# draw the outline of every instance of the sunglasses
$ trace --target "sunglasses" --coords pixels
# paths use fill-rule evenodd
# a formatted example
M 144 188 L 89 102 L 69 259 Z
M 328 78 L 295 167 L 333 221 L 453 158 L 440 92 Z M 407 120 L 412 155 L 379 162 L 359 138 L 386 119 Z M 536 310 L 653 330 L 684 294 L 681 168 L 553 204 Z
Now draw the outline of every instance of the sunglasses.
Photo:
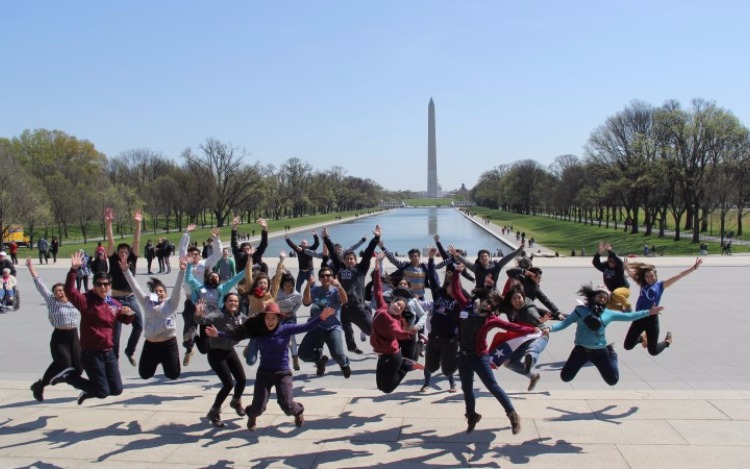
M 109 282 L 97 282 L 96 281 L 95 286 L 100 287 L 106 287 L 111 285 L 111 283 Z
M 328 277 L 332 277 L 332 274 L 320 274 L 320 277 L 323 278 Z

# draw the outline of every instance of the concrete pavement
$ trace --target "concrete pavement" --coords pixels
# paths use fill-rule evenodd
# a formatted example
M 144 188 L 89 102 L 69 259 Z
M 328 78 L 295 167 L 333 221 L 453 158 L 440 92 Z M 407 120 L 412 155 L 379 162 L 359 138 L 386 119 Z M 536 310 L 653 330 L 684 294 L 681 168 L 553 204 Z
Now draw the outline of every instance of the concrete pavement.
M 44 307 L 24 267 L 19 277 L 23 301 L 21 310 L 0 316 L 0 467 L 78 468 L 87 467 L 223 467 L 505 467 L 524 464 L 533 467 L 746 467 L 750 452 L 746 436 L 750 430 L 750 352 L 745 342 L 748 332 L 744 299 L 750 267 L 750 257 L 709 256 L 702 267 L 670 288 L 663 298 L 662 333 L 671 329 L 675 337 L 674 345 L 655 358 L 642 349 L 623 351 L 621 344 L 628 324 L 612 324 L 608 329 L 608 340 L 615 343 L 620 358 L 621 380 L 616 387 L 607 387 L 593 367 L 585 367 L 571 384 L 560 381 L 558 372 L 571 350 L 574 328 L 554 334 L 538 365 L 543 377 L 534 392 L 525 392 L 528 380 L 505 369 L 495 372 L 499 382 L 509 393 L 524 423 L 521 434 L 513 436 L 500 405 L 476 382 L 478 412 L 484 415 L 473 434 L 466 435 L 462 393 L 448 394 L 446 380 L 437 373 L 430 391 L 420 394 L 421 374 L 412 371 L 393 394 L 383 395 L 375 389 L 374 371 L 376 358 L 368 344 L 363 344 L 366 354 L 351 356 L 353 375 L 345 380 L 335 364 L 319 379 L 310 363 L 295 373 L 295 395 L 305 407 L 306 424 L 299 430 L 280 410 L 272 398 L 254 433 L 224 404 L 225 429 L 212 429 L 205 416 L 218 389 L 218 379 L 210 370 L 204 356 L 199 355 L 174 383 L 160 378 L 144 381 L 126 361 L 120 362 L 126 391 L 119 397 L 75 403 L 77 391 L 65 385 L 46 388 L 44 403 L 34 401 L 27 386 L 40 377 L 50 360 L 48 346 L 51 330 Z M 544 269 L 543 291 L 565 311 L 573 309 L 576 289 L 585 282 L 601 283 L 601 275 L 590 266 L 590 258 L 535 258 L 535 263 Z M 663 280 L 692 265 L 692 258 L 650 258 L 657 266 Z M 37 268 L 48 285 L 63 279 L 68 260 Z M 249 367 L 245 404 L 250 402 L 255 371 Z M 296 275 L 296 260 L 286 261 Z M 175 273 L 162 277 L 169 286 Z M 143 285 L 148 277 L 138 275 Z

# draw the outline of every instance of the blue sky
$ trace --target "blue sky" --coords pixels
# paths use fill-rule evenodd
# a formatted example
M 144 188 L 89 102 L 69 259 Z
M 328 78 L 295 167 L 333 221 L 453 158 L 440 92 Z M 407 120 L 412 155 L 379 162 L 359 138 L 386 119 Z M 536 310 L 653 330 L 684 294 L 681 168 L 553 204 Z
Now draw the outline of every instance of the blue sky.
M 750 3 L 737 1 L 513 1 L 509 0 L 293 1 L 5 1 L 0 6 L 0 136 L 11 138 L 26 129 L 57 129 L 91 142 L 110 158 L 134 148 L 147 148 L 172 158 L 212 137 L 249 151 L 248 163 L 279 164 L 294 156 L 319 169 L 342 166 L 349 175 L 374 179 L 388 189 L 427 189 L 427 105 L 431 96 L 437 106 L 438 180 L 445 190 L 474 185 L 482 172 L 501 164 L 529 158 L 547 166 L 559 154 L 581 155 L 591 131 L 635 98 L 656 105 L 675 98 L 685 106 L 695 97 L 711 100 L 734 113 L 746 126 L 750 121 L 747 24 L 750 19 Z

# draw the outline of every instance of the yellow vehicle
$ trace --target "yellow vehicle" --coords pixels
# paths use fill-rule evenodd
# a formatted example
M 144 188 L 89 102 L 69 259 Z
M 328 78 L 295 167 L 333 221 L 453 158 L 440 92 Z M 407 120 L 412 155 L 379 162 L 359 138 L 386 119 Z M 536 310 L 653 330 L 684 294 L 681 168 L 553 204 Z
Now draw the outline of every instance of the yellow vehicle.
M 6 245 L 13 241 L 20 247 L 27 247 L 30 242 L 30 238 L 24 235 L 24 231 L 22 226 L 17 224 L 9 224 L 4 231 L 3 236 L 3 244 Z

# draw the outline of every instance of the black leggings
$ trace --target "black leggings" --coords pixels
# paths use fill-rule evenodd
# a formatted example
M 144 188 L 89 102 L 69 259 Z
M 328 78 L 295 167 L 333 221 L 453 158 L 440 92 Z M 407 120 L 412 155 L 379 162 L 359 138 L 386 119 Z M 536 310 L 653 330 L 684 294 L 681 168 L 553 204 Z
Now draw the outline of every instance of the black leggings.
M 168 379 L 175 380 L 180 376 L 181 370 L 179 355 L 179 349 L 177 343 L 176 338 L 172 338 L 166 341 L 158 342 L 145 341 L 139 363 L 139 374 L 141 378 L 146 379 L 153 377 L 159 364 L 161 364 L 165 375 Z
M 222 387 L 216 397 L 214 404 L 214 408 L 220 408 L 226 398 L 234 387 L 234 399 L 240 399 L 244 391 L 246 383 L 246 377 L 243 366 L 238 356 L 233 348 L 229 350 L 209 348 L 207 355 L 209 364 L 222 382 Z
M 52 334 L 50 342 L 50 349 L 53 361 L 49 366 L 43 375 L 42 382 L 43 386 L 49 385 L 51 378 L 65 369 L 70 367 L 75 368 L 77 374 L 82 373 L 81 354 L 80 349 L 79 338 L 77 329 L 64 330 L 60 329 L 55 329 Z
M 639 338 L 644 331 L 646 332 L 647 346 L 649 354 L 655 356 L 661 353 L 669 344 L 665 341 L 659 342 L 659 333 L 660 331 L 658 317 L 657 315 L 651 315 L 632 322 L 624 340 L 624 347 L 627 351 L 633 349 L 639 342 Z
M 376 370 L 376 378 L 377 388 L 386 394 L 394 391 L 398 386 L 405 376 L 407 371 L 403 368 L 403 358 L 400 350 L 393 354 L 382 354 L 378 359 Z

